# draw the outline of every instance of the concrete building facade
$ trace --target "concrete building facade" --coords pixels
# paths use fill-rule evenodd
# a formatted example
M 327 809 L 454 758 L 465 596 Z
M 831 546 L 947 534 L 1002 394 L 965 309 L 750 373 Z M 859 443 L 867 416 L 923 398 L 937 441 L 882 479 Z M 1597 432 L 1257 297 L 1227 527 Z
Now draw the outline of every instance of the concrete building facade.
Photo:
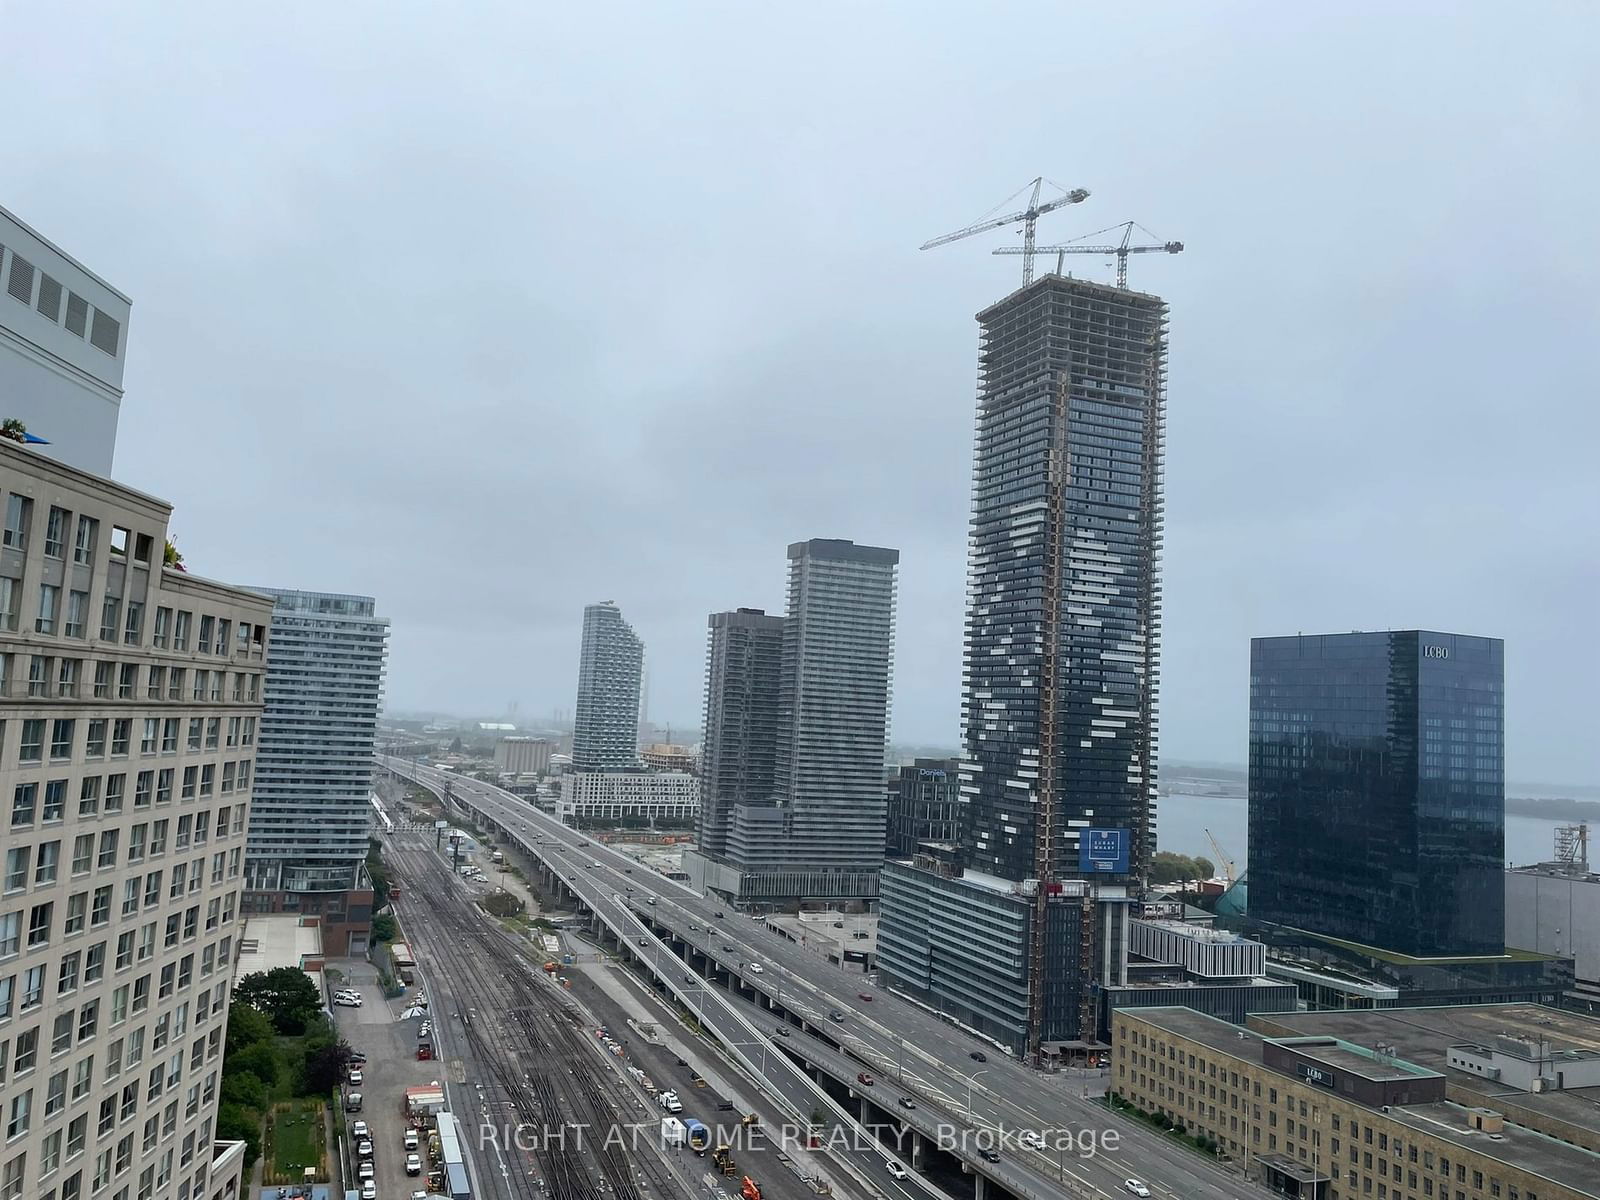
M 263 720 L 247 857 L 246 907 L 250 913 L 297 913 L 321 917 L 325 947 L 332 956 L 365 952 L 374 893 L 364 871 L 373 817 L 371 801 L 378 714 L 381 708 L 389 621 L 376 615 L 373 597 L 283 589 L 261 589 L 274 603 Z
M 1574 960 L 1574 992 L 1589 1003 L 1600 1003 L 1600 875 L 1565 865 L 1547 864 L 1508 870 L 1505 874 L 1505 944 L 1509 948 Z
M 556 814 L 563 823 L 578 826 L 589 824 L 693 828 L 700 808 L 700 781 L 696 776 L 679 772 L 638 772 L 573 772 L 562 775 L 556 782 Z
M 572 750 L 573 768 L 577 771 L 629 771 L 639 768 L 638 738 L 644 646 L 615 603 L 607 601 L 585 607 Z
M 1182 1008 L 1118 1010 L 1113 1021 L 1112 1094 L 1147 1113 L 1160 1114 L 1191 1135 L 1211 1139 L 1253 1180 L 1279 1193 L 1315 1200 L 1571 1200 L 1600 1196 L 1600 1153 L 1516 1122 L 1498 1108 L 1466 1105 L 1450 1099 L 1447 1073 L 1414 1061 L 1390 1043 L 1369 1045 L 1332 1035 L 1267 1036 Z
M 981 909 L 1001 881 L 1032 906 L 1022 978 L 1027 993 L 1026 1052 L 1037 1059 L 1048 1045 L 1091 1041 L 1099 1021 L 1096 989 L 1125 983 L 1127 906 L 1153 849 L 1162 530 L 1167 308 L 1159 297 L 1049 274 L 978 314 L 981 342 L 963 690 L 962 833 L 954 855 L 935 852 L 894 867 L 896 898 L 954 889 Z M 944 970 L 936 931 L 916 932 L 916 913 L 895 913 L 886 889 L 880 938 L 880 974 L 917 991 L 927 979 L 938 985 L 922 998 L 959 1019 L 1018 985 L 1009 965 L 990 974 Z
M 162 566 L 170 505 L 0 440 L 0 482 L 9 514 L 0 567 L 0 794 L 8 799 L 0 922 L 0 1101 L 7 1132 L 0 1158 L 0 1196 L 74 1198 L 94 1195 L 230 1197 L 237 1193 L 244 1145 L 214 1143 L 220 1069 L 241 911 L 246 833 L 262 703 L 271 603 L 257 594 Z
M 515 776 L 544 774 L 550 770 L 550 760 L 554 747 L 551 739 L 520 736 L 511 736 L 498 739 L 495 748 L 495 763 L 498 774 Z
M 35 452 L 101 476 L 111 475 L 120 409 L 127 331 L 131 305 L 129 298 L 9 212 L 0 207 L 0 275 L 5 294 L 0 299 L 0 419 L 21 419 L 31 436 L 42 439 Z

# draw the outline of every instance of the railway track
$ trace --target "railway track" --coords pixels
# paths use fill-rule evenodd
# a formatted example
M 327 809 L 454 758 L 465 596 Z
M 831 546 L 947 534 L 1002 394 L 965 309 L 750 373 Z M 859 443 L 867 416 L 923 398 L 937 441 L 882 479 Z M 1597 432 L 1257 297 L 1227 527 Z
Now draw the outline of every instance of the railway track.
M 488 920 L 468 898 L 463 887 L 430 847 L 412 838 L 396 838 L 389 844 L 411 900 L 407 913 L 408 938 L 421 959 L 433 966 L 432 1014 L 436 1026 L 452 1011 L 464 1035 L 465 1060 L 481 1074 L 472 1080 L 499 1111 L 509 1114 L 500 1148 L 507 1168 L 500 1174 L 513 1200 L 641 1200 L 682 1195 L 682 1187 L 648 1148 L 630 1158 L 633 1124 L 626 1112 L 627 1092 L 618 1079 L 600 1065 L 575 1012 L 542 982 L 523 942 Z M 497 1175 L 494 1162 L 482 1164 L 480 1174 Z M 415 902 L 426 895 L 426 908 Z M 651 1131 L 640 1130 L 641 1143 Z

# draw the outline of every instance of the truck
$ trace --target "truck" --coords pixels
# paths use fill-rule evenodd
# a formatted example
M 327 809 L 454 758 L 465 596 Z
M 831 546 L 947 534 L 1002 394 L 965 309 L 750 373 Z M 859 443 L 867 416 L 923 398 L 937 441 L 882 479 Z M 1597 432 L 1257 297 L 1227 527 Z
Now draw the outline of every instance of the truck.
M 657 1097 L 657 1102 L 662 1109 L 671 1114 L 682 1113 L 683 1107 L 675 1090 L 667 1090 L 661 1092 Z
M 687 1130 L 684 1122 L 675 1116 L 667 1116 L 661 1120 L 661 1138 L 664 1146 L 673 1147 L 683 1146 L 687 1139 Z
M 503 864 L 505 860 L 503 852 L 496 850 L 492 852 L 491 859 L 492 863 L 498 865 Z
M 691 1118 L 686 1118 L 683 1123 L 687 1131 L 688 1144 L 696 1153 L 703 1156 L 710 1144 L 710 1133 L 708 1128 L 698 1120 Z

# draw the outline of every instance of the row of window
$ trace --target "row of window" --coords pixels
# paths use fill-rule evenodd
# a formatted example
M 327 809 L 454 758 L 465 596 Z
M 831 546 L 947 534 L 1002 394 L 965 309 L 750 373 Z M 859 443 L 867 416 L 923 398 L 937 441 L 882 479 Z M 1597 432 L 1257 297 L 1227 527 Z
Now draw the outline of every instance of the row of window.
M 55 932 L 56 901 L 45 901 L 0 915 L 0 961 L 50 945 Z M 114 886 L 106 885 L 72 894 L 65 905 L 61 936 L 67 938 L 111 924 Z M 160 905 L 163 887 L 163 871 L 156 871 L 124 880 L 120 914 L 125 919 L 139 914 L 141 901 L 146 909 Z M 203 856 L 190 862 L 173 866 L 168 900 L 199 892 L 205 880 L 205 860 Z M 242 870 L 242 847 L 227 852 L 219 851 L 211 855 L 211 884 L 238 878 Z M 189 909 L 180 928 L 177 913 L 168 917 L 168 946 L 199 934 L 199 905 Z M 205 921 L 207 933 L 232 920 L 236 902 L 234 893 L 209 901 Z M 133 963 L 134 931 L 119 935 L 116 966 L 119 970 Z M 139 962 L 155 952 L 155 924 L 151 922 L 140 931 Z
M 43 699 L 77 699 L 220 702 L 226 698 L 238 703 L 260 701 L 262 675 L 258 672 L 231 672 L 221 669 L 216 670 L 107 660 L 89 660 L 79 657 L 34 654 L 26 656 L 27 673 L 25 690 L 16 676 L 16 663 L 24 656 L 7 653 L 0 655 L 0 697 L 12 695 Z
M 6 894 L 56 883 L 60 875 L 63 841 L 53 840 L 32 845 L 14 845 L 6 850 L 0 884 Z M 98 836 L 85 832 L 74 837 L 69 867 L 70 877 L 85 876 L 96 870 L 114 869 L 118 864 L 118 846 L 122 829 L 105 829 Z M 147 852 L 152 855 L 165 852 L 168 820 L 137 823 L 127 828 L 126 864 L 142 863 Z M 213 812 L 206 810 L 178 817 L 172 845 L 175 852 L 206 846 L 211 834 Z M 244 833 L 246 808 L 242 805 L 222 805 L 215 811 L 217 840 Z M 92 801 L 80 801 L 80 807 Z
M 47 825 L 65 820 L 69 780 L 55 779 L 42 783 L 28 782 L 15 785 L 9 826 L 14 831 L 40 823 Z M 182 801 L 203 800 L 220 791 L 220 795 L 249 794 L 253 762 L 249 759 L 221 762 L 220 783 L 216 763 L 194 764 L 184 768 L 178 796 Z M 123 772 L 85 777 L 79 782 L 78 817 L 84 818 L 122 813 L 127 797 L 128 773 Z M 177 775 L 175 767 L 135 772 L 131 807 L 135 811 L 172 803 Z
M 72 762 L 77 755 L 79 729 L 83 732 L 82 760 L 89 761 L 108 757 L 129 757 L 135 730 L 135 718 L 38 718 L 18 721 L 19 736 L 14 765 L 23 767 L 44 763 L 47 735 L 50 762 Z M 256 716 L 190 717 L 183 744 L 190 753 L 250 747 L 256 743 Z M 141 718 L 139 752 L 144 757 L 178 754 L 184 718 L 148 716 Z M 8 746 L 5 739 L 8 723 L 0 718 L 0 766 L 6 765 Z

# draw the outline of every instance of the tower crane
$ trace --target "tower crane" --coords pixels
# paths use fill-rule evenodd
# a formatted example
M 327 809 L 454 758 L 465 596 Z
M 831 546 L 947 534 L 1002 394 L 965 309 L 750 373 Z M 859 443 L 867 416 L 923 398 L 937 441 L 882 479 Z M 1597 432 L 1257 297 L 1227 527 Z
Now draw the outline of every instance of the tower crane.
M 1039 216 L 1070 204 L 1078 204 L 1089 197 L 1087 189 L 1061 189 L 1064 194 L 1041 203 L 1040 198 L 1042 186 L 1046 181 L 1043 177 L 1039 177 L 1001 203 L 1000 207 L 1012 201 L 1031 186 L 1031 195 L 1026 208 L 1001 217 L 986 216 L 969 226 L 926 242 L 918 249 L 925 250 L 971 236 L 988 230 L 1021 223 L 1024 230 L 1024 242 L 1021 247 L 1009 248 L 1007 252 L 1023 254 L 1023 285 L 1030 283 L 1033 278 L 1036 232 L 1036 222 Z
M 1236 867 L 1234 861 L 1224 850 L 1211 831 L 1207 828 L 1205 832 L 1212 848 L 1224 870 L 1226 878 L 1230 887 L 1236 882 Z
M 1082 236 L 1062 245 L 1029 248 L 1009 247 L 996 248 L 992 253 L 998 255 L 1026 253 L 1057 253 L 1057 273 L 1061 272 L 1066 254 L 1096 254 L 1115 257 L 1117 268 L 1117 287 L 1125 290 L 1127 286 L 1127 255 L 1157 252 L 1176 254 L 1183 251 L 1184 243 L 1177 241 L 1159 242 L 1154 244 L 1130 245 L 1133 229 L 1143 227 L 1129 221 Z M 1123 234 L 1119 244 L 1084 244 L 1084 239 L 1107 233 L 1122 228 Z

